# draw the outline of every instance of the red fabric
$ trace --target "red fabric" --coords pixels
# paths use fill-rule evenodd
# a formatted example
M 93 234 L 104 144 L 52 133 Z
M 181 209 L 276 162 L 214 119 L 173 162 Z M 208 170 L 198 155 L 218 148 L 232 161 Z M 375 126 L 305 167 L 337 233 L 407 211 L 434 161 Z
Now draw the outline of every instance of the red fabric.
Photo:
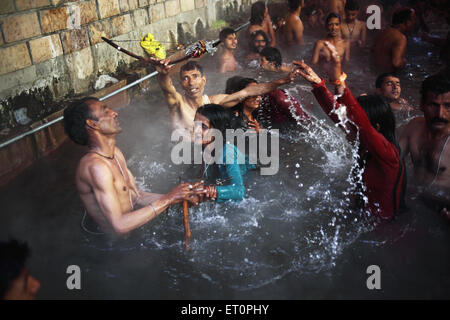
M 292 105 L 295 109 L 295 114 L 302 119 L 309 119 L 309 117 L 301 108 L 300 104 L 296 98 L 292 97 L 288 97 L 287 93 L 279 89 L 277 89 L 263 96 L 263 105 L 268 108 L 263 108 L 272 123 L 283 123 L 289 121 L 295 121 L 289 108 Z
M 361 145 L 365 147 L 370 154 L 367 160 L 363 176 L 363 180 L 367 188 L 367 194 L 369 201 L 369 208 L 371 212 L 383 218 L 388 219 L 392 218 L 395 211 L 399 210 L 402 190 L 402 184 L 404 177 L 404 172 L 402 172 L 396 191 L 396 202 L 394 205 L 394 189 L 401 165 L 399 151 L 394 144 L 389 142 L 383 135 L 373 128 L 367 115 L 354 97 L 349 89 L 345 87 L 344 94 L 338 99 L 338 103 L 346 106 L 348 118 L 358 127 Z M 329 114 L 333 107 L 333 95 L 325 85 L 324 80 L 321 83 L 314 86 L 313 92 L 317 100 L 325 112 Z M 338 122 L 337 117 L 333 114 L 331 117 L 333 121 Z

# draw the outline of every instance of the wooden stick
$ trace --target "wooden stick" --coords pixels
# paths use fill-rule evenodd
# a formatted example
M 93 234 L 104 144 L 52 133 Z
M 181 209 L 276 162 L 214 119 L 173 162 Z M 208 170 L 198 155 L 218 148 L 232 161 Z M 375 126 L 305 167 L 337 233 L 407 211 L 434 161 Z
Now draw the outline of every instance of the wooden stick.
M 185 249 L 188 250 L 189 250 L 189 242 L 191 235 L 189 224 L 189 216 L 188 201 L 184 200 L 186 201 L 183 201 L 183 211 L 184 221 L 185 239 Z

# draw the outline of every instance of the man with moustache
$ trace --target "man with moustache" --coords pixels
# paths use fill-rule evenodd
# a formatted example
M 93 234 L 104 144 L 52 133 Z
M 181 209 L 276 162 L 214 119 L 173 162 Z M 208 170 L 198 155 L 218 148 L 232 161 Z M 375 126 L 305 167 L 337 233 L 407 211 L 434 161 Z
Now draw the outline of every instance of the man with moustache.
M 420 109 L 424 112 L 424 116 L 413 119 L 402 129 L 399 141 L 403 158 L 410 154 L 414 168 L 414 173 L 419 183 L 423 184 L 426 188 L 424 195 L 427 199 L 431 199 L 434 204 L 439 204 L 439 210 L 450 220 L 450 104 L 450 78 L 442 73 L 426 78 L 423 83 L 421 92 L 422 96 Z

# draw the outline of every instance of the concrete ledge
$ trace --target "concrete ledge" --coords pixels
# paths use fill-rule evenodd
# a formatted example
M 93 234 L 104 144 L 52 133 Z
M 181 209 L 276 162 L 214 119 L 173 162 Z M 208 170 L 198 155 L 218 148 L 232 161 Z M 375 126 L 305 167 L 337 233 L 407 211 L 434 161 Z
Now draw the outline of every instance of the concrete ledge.
M 68 138 L 64 131 L 63 123 L 60 121 L 44 129 L 23 138 L 5 147 L 0 149 L 0 186 L 5 185 L 38 159 L 47 155 L 54 151 L 64 143 Z M 129 91 L 126 90 L 104 101 L 108 107 L 116 108 L 129 105 L 130 101 Z M 128 81 L 124 79 L 115 84 L 105 88 L 90 95 L 95 97 L 100 98 L 126 85 Z M 45 118 L 30 125 L 28 129 L 31 130 L 51 121 L 58 118 L 63 115 L 64 110 L 61 110 Z M 9 136 L 8 140 L 13 138 L 15 136 Z

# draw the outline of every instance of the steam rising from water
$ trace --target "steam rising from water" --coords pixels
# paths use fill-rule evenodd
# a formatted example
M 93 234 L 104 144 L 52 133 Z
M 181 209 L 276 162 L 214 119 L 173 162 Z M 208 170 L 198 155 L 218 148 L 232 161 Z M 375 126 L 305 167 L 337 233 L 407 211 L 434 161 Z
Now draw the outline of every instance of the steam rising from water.
M 166 269 L 173 290 L 182 290 L 182 283 L 189 281 L 206 281 L 216 286 L 241 291 L 256 289 L 275 282 L 291 274 L 299 275 L 330 270 L 344 249 L 363 233 L 373 229 L 373 223 L 364 211 L 352 207 L 350 197 L 357 189 L 353 178 L 355 171 L 357 177 L 361 178 L 362 170 L 357 166 L 358 154 L 358 144 L 350 145 L 340 130 L 312 114 L 310 122 L 298 121 L 298 129 L 280 136 L 280 171 L 277 175 L 266 177 L 252 171 L 247 178 L 247 196 L 242 202 L 216 203 L 208 202 L 190 209 L 190 224 L 193 237 L 189 252 L 185 252 L 183 242 L 184 234 L 180 207 L 172 207 L 156 221 L 144 226 L 126 243 L 117 244 L 107 250 L 115 250 L 117 246 L 124 250 L 140 250 L 161 251 L 174 259 Z M 164 179 L 166 188 L 178 183 L 183 170 L 166 161 L 155 158 L 154 154 L 163 154 L 164 143 L 151 149 L 151 154 L 142 151 L 132 155 L 128 163 L 140 186 L 153 192 L 161 192 L 160 182 Z M 290 93 L 296 93 L 296 89 L 291 89 Z

